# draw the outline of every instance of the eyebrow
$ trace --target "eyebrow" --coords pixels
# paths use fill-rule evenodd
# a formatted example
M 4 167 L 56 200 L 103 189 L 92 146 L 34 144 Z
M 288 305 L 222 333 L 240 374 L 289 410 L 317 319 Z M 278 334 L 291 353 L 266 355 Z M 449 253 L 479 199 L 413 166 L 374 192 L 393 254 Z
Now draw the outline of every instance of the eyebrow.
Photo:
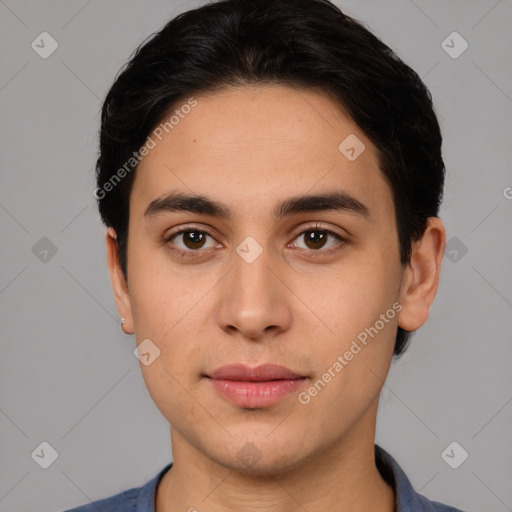
M 351 195 L 343 191 L 333 191 L 311 195 L 304 195 L 292 197 L 279 202 L 274 207 L 272 213 L 274 218 L 278 219 L 303 212 L 338 211 L 357 214 L 365 218 L 370 218 L 370 211 L 368 207 Z M 232 218 L 232 213 L 226 205 L 202 195 L 189 195 L 178 192 L 172 192 L 150 202 L 145 211 L 144 216 L 148 218 L 168 212 L 174 212 L 187 211 L 202 215 L 208 215 L 228 220 Z

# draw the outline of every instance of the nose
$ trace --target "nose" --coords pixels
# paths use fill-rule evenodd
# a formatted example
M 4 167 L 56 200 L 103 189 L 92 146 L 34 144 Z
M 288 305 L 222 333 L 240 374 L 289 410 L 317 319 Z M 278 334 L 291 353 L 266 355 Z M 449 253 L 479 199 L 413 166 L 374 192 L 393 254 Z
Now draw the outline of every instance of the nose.
M 291 293 L 285 284 L 284 268 L 279 266 L 278 261 L 272 261 L 272 255 L 265 249 L 254 261 L 249 262 L 237 254 L 233 254 L 234 268 L 222 282 L 220 304 L 217 310 L 219 326 L 225 331 L 231 334 L 239 333 L 242 337 L 253 340 L 261 340 L 273 336 L 288 329 L 290 325 L 292 316 L 289 302 Z

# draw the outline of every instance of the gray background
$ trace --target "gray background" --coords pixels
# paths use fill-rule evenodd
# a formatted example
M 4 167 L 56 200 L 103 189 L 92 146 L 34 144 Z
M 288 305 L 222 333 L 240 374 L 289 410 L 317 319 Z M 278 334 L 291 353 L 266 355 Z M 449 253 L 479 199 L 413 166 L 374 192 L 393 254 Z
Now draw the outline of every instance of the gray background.
M 92 196 L 100 105 L 119 68 L 141 41 L 178 13 L 201 3 L 172 1 L 0 0 L 1 102 L 0 273 L 1 350 L 0 365 L 0 511 L 56 511 L 97 499 L 146 482 L 171 460 L 168 426 L 148 395 L 133 351 L 135 338 L 122 335 L 105 264 L 104 233 Z M 512 415 L 511 357 L 512 305 L 512 198 L 511 150 L 512 134 L 512 1 L 339 0 L 340 7 L 364 22 L 422 76 L 432 92 L 444 134 L 444 153 L 448 174 L 442 215 L 453 252 L 445 256 L 440 289 L 428 323 L 416 334 L 406 355 L 394 364 L 382 395 L 377 441 L 397 458 L 416 488 L 429 497 L 472 512 L 512 510 L 512 445 L 510 435 Z M 42 59 L 30 46 L 42 31 L 48 31 L 60 46 L 48 59 Z M 454 440 L 470 454 L 458 470 L 449 467 L 440 454 Z M 450 57 L 440 44 L 455 30 L 470 44 L 459 58 Z M 59 453 L 49 469 L 42 469 L 30 455 L 45 440 Z M 43 236 L 51 240 L 58 252 L 42 254 Z M 447 43 L 460 50 L 460 41 Z

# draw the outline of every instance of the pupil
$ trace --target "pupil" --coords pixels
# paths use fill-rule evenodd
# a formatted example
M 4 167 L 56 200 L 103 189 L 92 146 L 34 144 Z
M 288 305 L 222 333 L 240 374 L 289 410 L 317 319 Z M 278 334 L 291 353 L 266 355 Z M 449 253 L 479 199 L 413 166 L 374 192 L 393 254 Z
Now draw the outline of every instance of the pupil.
M 325 243 L 325 234 L 319 231 L 309 231 L 309 236 L 307 237 L 308 241 L 313 243 L 313 245 L 318 245 L 322 248 L 324 241 Z M 314 235 L 316 234 L 317 236 Z
M 185 238 L 186 241 L 186 245 L 190 244 L 193 246 L 188 248 L 196 248 L 197 245 L 201 246 L 203 241 L 203 234 L 199 232 L 190 231 Z

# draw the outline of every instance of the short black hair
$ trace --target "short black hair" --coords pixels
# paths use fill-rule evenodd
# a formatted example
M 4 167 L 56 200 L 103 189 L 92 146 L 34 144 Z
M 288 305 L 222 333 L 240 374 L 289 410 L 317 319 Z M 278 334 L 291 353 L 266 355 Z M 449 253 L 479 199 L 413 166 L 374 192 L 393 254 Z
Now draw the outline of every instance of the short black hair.
M 437 216 L 443 193 L 445 169 L 441 153 L 442 136 L 429 91 L 418 75 L 368 29 L 327 0 L 221 0 L 183 13 L 168 22 L 161 31 L 152 35 L 135 50 L 127 64 L 121 69 L 106 97 L 102 108 L 99 155 L 96 167 L 97 187 L 95 192 L 102 221 L 116 231 L 121 269 L 127 279 L 127 246 L 130 193 L 138 160 L 132 156 L 143 146 L 154 129 L 181 103 L 194 94 L 213 93 L 230 86 L 277 84 L 322 91 L 330 95 L 351 117 L 377 148 L 381 170 L 392 190 L 395 207 L 401 265 L 410 262 L 412 242 L 420 239 L 426 229 L 427 218 Z M 410 333 L 398 327 L 393 355 L 398 356 L 406 349 Z

